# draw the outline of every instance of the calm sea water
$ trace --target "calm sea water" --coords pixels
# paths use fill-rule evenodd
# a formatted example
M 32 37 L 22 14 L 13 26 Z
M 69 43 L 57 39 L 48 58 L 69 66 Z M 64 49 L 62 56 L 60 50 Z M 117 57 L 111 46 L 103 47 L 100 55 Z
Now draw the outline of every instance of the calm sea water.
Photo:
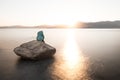
M 118 29 L 67 29 L 0 29 L 0 80 L 120 80 L 120 30 Z M 31 61 L 23 60 L 19 57 L 13 52 L 13 49 L 23 43 L 36 39 L 37 33 L 37 32 L 41 30 L 43 30 L 45 37 L 45 42 L 51 45 L 57 49 L 57 51 L 53 58 L 37 61 Z

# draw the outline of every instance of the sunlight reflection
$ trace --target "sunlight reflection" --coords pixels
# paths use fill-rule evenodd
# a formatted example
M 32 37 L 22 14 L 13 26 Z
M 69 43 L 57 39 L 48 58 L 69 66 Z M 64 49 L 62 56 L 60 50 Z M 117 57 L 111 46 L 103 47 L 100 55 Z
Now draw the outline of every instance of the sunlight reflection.
M 77 44 L 75 34 L 76 36 L 75 32 L 76 34 L 76 29 L 67 29 L 66 32 L 66 40 L 64 44 L 64 46 L 62 52 L 59 52 L 62 54 L 58 54 L 56 57 L 56 60 L 54 64 L 52 65 L 54 65 L 54 69 L 52 69 L 53 80 L 54 79 L 59 78 L 61 80 L 82 80 L 80 79 L 85 80 L 90 80 L 89 76 L 87 75 L 87 71 L 86 71 L 88 67 L 88 61 L 87 63 L 88 59 L 84 56 L 83 56 L 82 52 L 80 50 L 79 46 Z
M 78 65 L 80 62 L 82 58 L 82 56 L 80 56 L 80 52 L 77 45 L 75 37 L 75 30 L 71 29 L 68 29 L 67 32 L 66 37 L 67 35 L 66 39 L 67 38 L 65 43 L 63 52 L 64 64 L 64 68 L 67 69 L 66 74 L 66 76 L 72 80 L 76 78 L 77 74 L 77 73 L 79 70 L 80 66 Z
M 68 29 L 67 33 L 67 37 L 66 42 L 64 48 L 64 52 L 63 56 L 64 54 L 64 58 L 66 62 L 66 63 L 69 67 L 70 69 L 74 68 L 75 64 L 76 66 L 80 60 L 80 52 L 78 48 L 77 44 L 75 40 L 75 31 L 72 29 Z
M 66 75 L 69 79 L 74 80 L 78 78 L 80 79 L 81 78 L 86 77 L 87 79 L 86 72 L 86 68 L 87 66 L 85 64 L 85 57 L 83 57 L 82 53 L 79 48 L 76 41 L 75 32 L 76 32 L 75 29 L 68 29 L 67 32 L 66 37 L 67 35 L 66 39 L 67 38 L 65 43 L 63 53 L 64 65 L 61 67 L 65 67 L 63 68 L 67 70 L 65 70 Z

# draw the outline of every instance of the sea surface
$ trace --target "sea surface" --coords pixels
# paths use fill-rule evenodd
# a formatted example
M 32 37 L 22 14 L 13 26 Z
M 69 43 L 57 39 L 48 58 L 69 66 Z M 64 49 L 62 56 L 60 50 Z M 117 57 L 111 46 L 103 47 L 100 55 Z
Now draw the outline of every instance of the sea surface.
M 0 29 L 0 80 L 120 80 L 120 30 L 118 29 L 33 29 L 35 28 L 27 29 L 21 29 L 14 28 L 10 29 Z M 48 59 L 35 61 L 23 60 L 13 52 L 13 49 L 23 43 L 28 42 L 34 40 L 36 40 L 37 32 L 41 30 L 44 32 L 45 38 L 45 42 L 50 45 L 56 48 L 56 53 L 53 57 Z

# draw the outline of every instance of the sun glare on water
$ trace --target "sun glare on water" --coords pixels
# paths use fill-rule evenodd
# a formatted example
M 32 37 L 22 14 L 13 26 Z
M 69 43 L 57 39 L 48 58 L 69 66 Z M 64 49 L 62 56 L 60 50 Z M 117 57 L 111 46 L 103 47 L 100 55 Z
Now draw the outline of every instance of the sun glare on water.
M 76 66 L 78 62 L 79 62 L 80 58 L 80 52 L 77 45 L 75 38 L 75 31 L 71 29 L 68 29 L 67 33 L 67 37 L 66 42 L 64 48 L 64 58 L 67 64 L 70 68 L 74 68 L 75 64 Z
M 63 66 L 65 70 L 66 69 L 65 71 L 66 75 L 68 78 L 68 79 L 75 80 L 77 78 L 81 78 L 85 76 L 86 76 L 85 70 L 86 68 L 84 64 L 85 64 L 85 58 L 83 56 L 82 52 L 80 50 L 78 45 L 77 44 L 75 35 L 76 31 L 75 29 L 68 29 L 66 34 L 67 38 L 66 36 L 66 41 L 64 47 L 63 54 L 64 62 Z
M 78 29 L 66 29 L 66 34 L 65 32 L 66 36 L 66 37 L 65 41 L 66 40 L 62 49 L 62 50 L 61 54 L 57 54 L 60 55 L 56 57 L 58 57 L 53 65 L 55 66 L 53 70 L 52 74 L 57 76 L 61 78 L 61 80 L 79 80 L 83 79 L 86 80 L 90 80 L 87 78 L 89 78 L 86 72 L 87 67 L 88 65 L 86 63 L 87 59 L 83 56 L 82 51 L 81 51 L 79 46 L 77 44 L 75 35 L 76 37 L 76 30 Z

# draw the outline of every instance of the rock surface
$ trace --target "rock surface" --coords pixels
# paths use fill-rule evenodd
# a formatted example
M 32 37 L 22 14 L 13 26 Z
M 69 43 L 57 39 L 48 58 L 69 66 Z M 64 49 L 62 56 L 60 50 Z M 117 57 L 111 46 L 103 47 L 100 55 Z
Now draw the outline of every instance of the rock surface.
M 25 59 L 30 59 L 35 60 L 47 58 L 51 57 L 55 54 L 56 50 L 56 49 L 49 45 L 41 41 L 34 40 L 23 44 L 18 47 L 15 48 L 14 51 L 16 54 L 16 55 L 20 56 Z

